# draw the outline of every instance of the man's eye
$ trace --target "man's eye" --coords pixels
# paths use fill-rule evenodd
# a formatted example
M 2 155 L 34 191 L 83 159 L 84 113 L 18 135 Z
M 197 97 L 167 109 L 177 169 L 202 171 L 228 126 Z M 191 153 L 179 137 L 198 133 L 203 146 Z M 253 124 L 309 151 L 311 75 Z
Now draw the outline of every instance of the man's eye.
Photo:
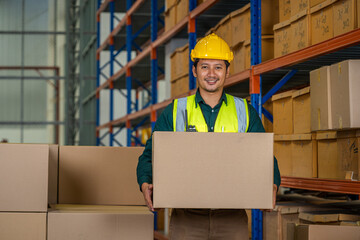
M 221 70 L 223 68 L 221 67 L 216 67 L 217 70 Z
M 205 69 L 207 68 L 207 66 L 203 66 L 200 68 Z

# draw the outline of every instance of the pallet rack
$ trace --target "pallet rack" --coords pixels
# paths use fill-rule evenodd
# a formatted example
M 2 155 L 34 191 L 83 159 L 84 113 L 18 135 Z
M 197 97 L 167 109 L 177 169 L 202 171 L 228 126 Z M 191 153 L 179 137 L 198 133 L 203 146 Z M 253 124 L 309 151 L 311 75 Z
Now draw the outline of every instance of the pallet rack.
M 102 4 L 98 3 L 97 20 L 98 24 L 97 77 L 97 89 L 90 97 L 96 97 L 98 111 L 96 132 L 97 140 L 97 146 L 101 144 L 100 130 L 107 129 L 110 136 L 109 146 L 113 145 L 115 135 L 123 129 L 127 129 L 127 145 L 132 146 L 132 138 L 138 144 L 137 133 L 134 137 L 132 132 L 136 130 L 150 118 L 152 128 L 156 121 L 157 113 L 171 103 L 172 99 L 168 99 L 160 103 L 157 103 L 158 58 L 157 49 L 173 37 L 179 34 L 187 25 L 190 51 L 194 46 L 197 35 L 197 20 L 203 13 L 212 8 L 217 4 L 221 4 L 225 1 L 213 0 L 207 0 L 196 7 L 196 1 L 189 0 L 189 14 L 167 32 L 158 31 L 157 24 L 159 15 L 158 6 L 159 1 L 153 0 L 149 1 L 137 0 L 132 4 L 132 0 L 127 0 L 126 15 L 115 27 L 111 24 L 111 33 L 104 42 L 100 43 L 99 34 L 100 22 L 100 14 L 108 8 L 112 14 L 114 10 L 114 0 L 105 0 Z M 331 64 L 347 58 L 360 58 L 360 32 L 360 28 L 323 42 L 266 62 L 261 63 L 261 27 L 261 0 L 251 1 L 251 68 L 242 72 L 232 75 L 227 79 L 224 86 L 228 88 L 241 83 L 243 87 L 248 81 L 252 104 L 258 112 L 263 114 L 272 121 L 272 116 L 262 106 L 268 99 L 290 80 L 298 82 L 297 76 L 307 76 L 309 71 L 317 68 L 325 64 Z M 132 78 L 132 69 L 149 55 L 151 56 L 151 105 L 140 110 L 135 107 L 136 112 L 132 112 L 132 104 L 131 100 Z M 303 189 L 360 195 L 360 183 L 355 181 L 314 179 L 306 178 L 282 177 L 282 186 Z M 127 94 L 127 115 L 117 119 L 113 119 L 113 97 L 110 93 L 110 121 L 104 124 L 99 125 L 99 103 L 100 91 L 107 88 L 112 92 L 115 85 L 121 85 L 121 80 L 126 75 Z M 135 58 L 131 59 L 132 33 L 131 18 L 141 6 L 151 1 L 151 23 L 151 41 Z M 127 64 L 114 74 L 111 70 L 111 75 L 104 83 L 100 84 L 101 69 L 100 64 L 100 52 L 108 47 L 110 48 L 110 66 L 114 64 L 114 38 L 126 25 L 126 45 L 119 48 L 115 56 L 126 47 L 127 53 Z M 252 229 L 253 239 L 262 239 L 262 213 L 256 210 L 253 214 L 253 224 Z M 189 82 L 190 92 L 177 97 L 192 95 L 195 91 L 195 80 L 190 74 Z M 243 5 L 249 1 L 237 1 Z M 191 73 L 191 59 L 188 69 Z M 113 133 L 115 127 L 120 129 Z M 143 83 L 138 86 L 145 88 Z M 262 92 L 267 92 L 263 97 Z

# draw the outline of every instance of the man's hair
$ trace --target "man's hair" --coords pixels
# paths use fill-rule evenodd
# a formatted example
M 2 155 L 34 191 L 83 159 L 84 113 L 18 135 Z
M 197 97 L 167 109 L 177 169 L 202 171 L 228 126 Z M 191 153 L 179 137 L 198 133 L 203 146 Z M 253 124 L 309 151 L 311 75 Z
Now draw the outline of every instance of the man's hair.
M 193 63 L 193 67 L 194 66 L 196 70 L 197 67 L 197 63 L 198 65 L 199 60 L 197 57 Z M 230 63 L 226 60 L 224 60 L 226 67 L 226 69 L 227 71 L 230 65 Z

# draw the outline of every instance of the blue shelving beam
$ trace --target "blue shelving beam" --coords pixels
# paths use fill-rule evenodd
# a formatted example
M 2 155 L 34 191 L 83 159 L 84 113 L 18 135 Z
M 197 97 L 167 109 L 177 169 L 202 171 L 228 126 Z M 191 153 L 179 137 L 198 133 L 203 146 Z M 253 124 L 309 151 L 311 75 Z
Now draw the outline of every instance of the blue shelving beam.
M 261 57 L 261 0 L 251 0 L 251 5 L 250 9 L 251 15 L 251 66 L 261 63 L 262 58 Z M 260 240 L 263 238 L 262 219 L 262 212 L 257 209 L 252 209 L 252 240 Z M 260 77 L 260 93 L 251 93 L 251 103 L 261 117 L 261 76 Z
M 127 60 L 128 64 L 131 60 L 132 40 L 132 31 L 131 16 L 127 16 L 126 23 L 126 42 Z M 131 114 L 131 98 L 132 84 L 131 69 L 127 69 L 126 76 L 127 99 L 127 114 Z M 126 125 L 127 131 L 127 146 L 131 146 L 131 137 L 132 133 L 131 126 L 130 127 L 128 122 Z M 131 8 L 132 4 L 132 0 L 126 0 L 126 7 L 127 11 Z
M 110 38 L 109 46 L 110 44 L 110 76 L 113 76 L 114 72 L 114 40 L 112 35 Z M 112 122 L 114 118 L 114 93 L 113 84 L 110 84 L 110 100 L 109 98 L 110 106 L 109 117 L 109 121 Z M 110 33 L 113 31 L 114 27 L 114 6 L 115 2 L 114 1 L 110 1 L 109 5 L 110 11 Z M 114 135 L 113 134 L 113 130 L 112 125 L 109 130 L 109 146 L 113 146 Z
M 158 69 L 158 65 L 157 50 L 158 49 L 154 48 L 151 51 L 151 104 L 155 104 L 157 103 L 158 95 L 157 87 Z M 158 11 L 157 0 L 151 0 L 151 42 L 153 42 L 157 39 L 158 25 Z M 151 126 L 152 130 L 154 130 L 156 119 L 156 113 L 153 113 L 151 119 Z
M 192 71 L 193 62 L 190 57 L 191 51 L 195 46 L 196 44 L 196 36 L 197 38 L 196 29 L 196 19 L 190 19 L 188 32 L 189 36 L 188 35 L 189 41 L 189 90 L 195 89 L 196 87 L 196 78 L 193 76 Z M 196 8 L 197 2 L 196 0 L 189 0 L 189 12 L 190 12 Z

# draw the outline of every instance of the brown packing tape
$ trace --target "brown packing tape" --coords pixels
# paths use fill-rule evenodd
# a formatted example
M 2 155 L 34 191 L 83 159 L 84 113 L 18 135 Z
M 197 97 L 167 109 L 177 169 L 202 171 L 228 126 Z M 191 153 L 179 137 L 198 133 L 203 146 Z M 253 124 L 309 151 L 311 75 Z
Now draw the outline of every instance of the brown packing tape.
M 274 141 L 292 141 L 292 135 L 274 135 Z
M 305 88 L 304 88 L 300 90 L 293 92 L 292 97 L 294 98 L 304 95 L 308 93 L 310 93 L 310 86 Z
M 241 14 L 246 11 L 250 8 L 250 3 L 248 3 L 248 4 L 241 8 L 237 10 L 232 12 L 231 14 L 230 12 L 230 17 L 234 17 L 240 14 Z
M 308 9 L 306 9 L 302 11 L 295 15 L 290 18 L 290 21 L 291 23 L 298 20 L 303 17 L 309 14 L 310 12 L 310 10 Z
M 320 10 L 329 6 L 339 0 L 328 0 L 315 6 L 310 9 L 310 13 L 312 14 Z
M 292 97 L 292 95 L 294 91 L 293 90 L 289 90 L 291 91 L 287 91 L 282 93 L 277 94 L 272 97 L 272 101 L 274 101 L 279 100 L 283 98 Z
M 337 132 L 335 131 L 329 131 L 325 132 L 317 132 L 316 135 L 316 140 L 321 140 L 332 139 L 336 139 L 337 137 Z
M 274 31 L 282 28 L 287 26 L 291 24 L 291 21 L 289 20 L 285 20 L 287 21 L 284 21 L 274 25 L 273 29 Z

